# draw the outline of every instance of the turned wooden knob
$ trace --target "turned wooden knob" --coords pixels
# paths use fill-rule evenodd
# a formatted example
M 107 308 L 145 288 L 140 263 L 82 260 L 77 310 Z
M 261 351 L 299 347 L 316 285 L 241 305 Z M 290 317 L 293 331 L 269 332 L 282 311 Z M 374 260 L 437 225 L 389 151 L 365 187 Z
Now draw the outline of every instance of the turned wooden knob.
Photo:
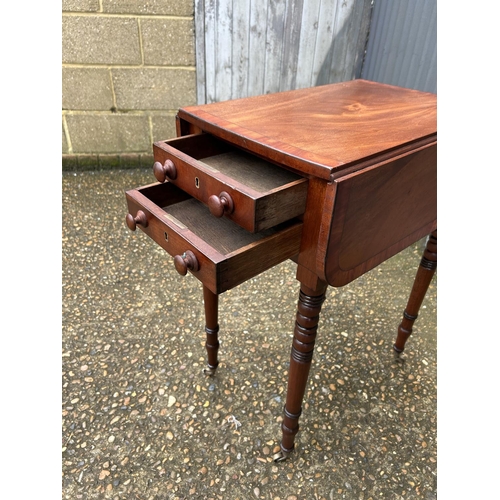
M 167 177 L 173 180 L 177 177 L 177 173 L 176 168 L 174 164 L 171 160 L 167 159 L 163 165 L 159 162 L 155 162 L 153 166 L 153 171 L 156 178 L 159 182 L 163 183 L 166 181 Z
M 182 255 L 176 255 L 174 258 L 174 263 L 175 267 L 179 274 L 186 275 L 188 270 L 196 272 L 199 268 L 199 265 L 195 255 L 189 249 Z
M 148 224 L 146 215 L 143 211 L 139 210 L 136 215 L 136 217 L 134 217 L 129 213 L 126 217 L 126 223 L 130 230 L 135 231 L 137 225 L 140 225 L 146 228 Z
M 233 201 L 231 197 L 227 192 L 224 191 L 219 194 L 219 196 L 215 195 L 210 196 L 208 200 L 208 206 L 210 211 L 213 215 L 217 217 L 221 217 L 225 214 L 231 214 L 234 210 L 234 205 Z

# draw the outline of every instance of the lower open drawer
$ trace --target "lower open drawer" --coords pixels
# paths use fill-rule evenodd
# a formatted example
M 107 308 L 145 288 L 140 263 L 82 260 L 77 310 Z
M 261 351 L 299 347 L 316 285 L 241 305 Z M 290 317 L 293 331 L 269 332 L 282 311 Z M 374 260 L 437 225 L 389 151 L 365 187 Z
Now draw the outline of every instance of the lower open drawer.
M 213 292 L 219 294 L 298 254 L 302 229 L 302 222 L 294 219 L 257 233 L 250 233 L 227 218 L 214 218 L 206 206 L 167 181 L 164 185 L 157 183 L 126 191 L 128 208 L 127 223 L 131 229 L 140 228 L 173 257 L 179 272 L 188 270 Z

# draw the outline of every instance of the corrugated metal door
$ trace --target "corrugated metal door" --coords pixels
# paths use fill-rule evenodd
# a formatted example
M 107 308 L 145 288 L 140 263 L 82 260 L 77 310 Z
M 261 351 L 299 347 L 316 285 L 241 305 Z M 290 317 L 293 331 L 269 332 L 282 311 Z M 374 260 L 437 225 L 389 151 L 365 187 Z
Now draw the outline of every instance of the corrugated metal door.
M 196 49 L 197 61 L 197 99 L 200 104 L 349 80 L 360 77 L 370 22 L 372 0 L 195 0 Z
M 366 54 L 361 76 L 366 79 L 434 93 L 437 93 L 437 0 L 375 0 L 374 5 Z

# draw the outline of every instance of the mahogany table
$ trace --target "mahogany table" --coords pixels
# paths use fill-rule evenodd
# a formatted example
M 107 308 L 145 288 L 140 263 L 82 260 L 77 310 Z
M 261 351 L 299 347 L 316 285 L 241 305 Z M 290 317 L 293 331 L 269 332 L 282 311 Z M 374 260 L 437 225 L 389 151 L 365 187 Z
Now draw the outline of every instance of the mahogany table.
M 437 264 L 437 158 L 436 95 L 362 80 L 347 82 L 179 109 L 177 117 L 177 138 L 154 143 L 154 174 L 158 182 L 127 191 L 128 213 L 125 221 L 132 231 L 138 226 L 173 257 L 175 267 L 180 274 L 191 273 L 202 282 L 205 308 L 208 362 L 205 373 L 212 376 L 218 366 L 218 295 L 287 259 L 297 262 L 297 278 L 301 284 L 291 352 L 287 394 L 282 425 L 281 451 L 275 459 L 284 461 L 293 449 L 314 347 L 320 311 L 328 285 L 338 287 L 345 285 L 425 236 L 430 235 L 394 345 L 395 353 L 402 353 Z

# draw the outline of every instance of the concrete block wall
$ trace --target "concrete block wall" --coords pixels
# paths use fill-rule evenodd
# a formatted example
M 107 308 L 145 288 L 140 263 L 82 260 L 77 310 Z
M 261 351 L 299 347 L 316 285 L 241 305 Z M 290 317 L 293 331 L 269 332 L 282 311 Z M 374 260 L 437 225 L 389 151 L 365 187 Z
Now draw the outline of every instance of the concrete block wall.
M 175 136 L 175 115 L 179 107 L 196 103 L 194 0 L 62 0 L 62 138 L 63 168 L 67 170 L 103 168 L 148 166 L 152 164 L 152 142 Z

